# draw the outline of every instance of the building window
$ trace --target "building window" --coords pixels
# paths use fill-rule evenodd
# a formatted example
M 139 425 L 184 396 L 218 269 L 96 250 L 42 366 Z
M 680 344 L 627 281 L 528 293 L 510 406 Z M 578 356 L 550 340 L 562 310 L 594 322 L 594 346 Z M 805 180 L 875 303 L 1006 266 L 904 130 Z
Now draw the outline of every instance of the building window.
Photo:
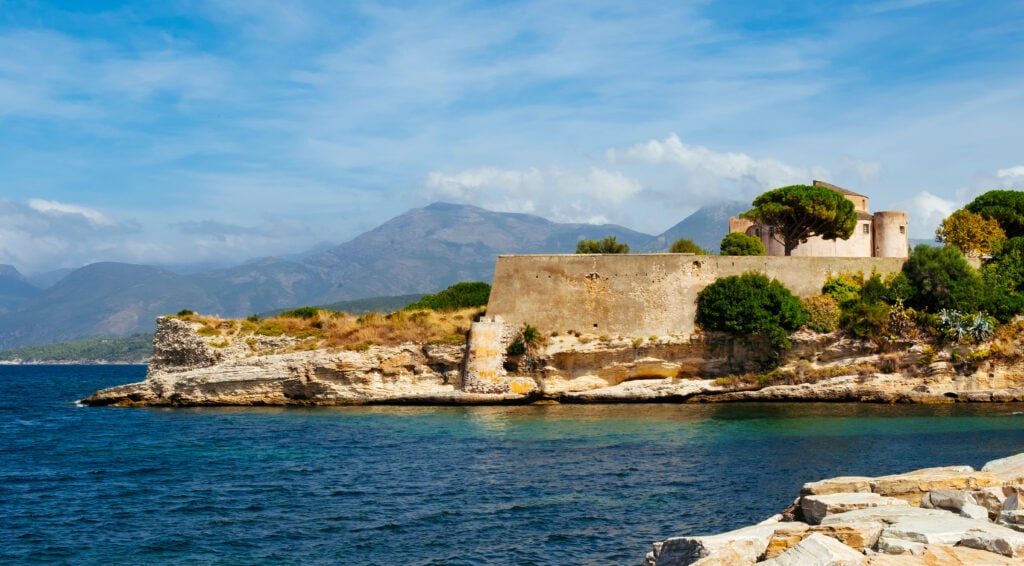
M 899 228 L 900 235 L 901 234 L 905 234 L 905 226 L 901 225 Z
M 869 234 L 870 232 L 870 225 L 867 223 L 866 222 L 863 226 L 863 233 L 865 234 Z

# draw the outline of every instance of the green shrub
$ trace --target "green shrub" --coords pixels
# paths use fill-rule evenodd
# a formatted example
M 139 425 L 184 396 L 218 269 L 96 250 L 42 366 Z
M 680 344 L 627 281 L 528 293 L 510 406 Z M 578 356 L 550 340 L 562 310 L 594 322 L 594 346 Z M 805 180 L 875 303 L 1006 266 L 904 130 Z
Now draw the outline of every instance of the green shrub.
M 580 240 L 575 253 L 580 254 L 628 254 L 630 251 L 629 245 L 625 243 L 618 243 L 615 236 L 610 236 L 600 240 Z
M 762 256 L 766 255 L 765 247 L 760 238 L 737 232 L 733 232 L 725 236 L 721 242 L 720 247 L 720 255 L 727 256 Z
M 803 307 L 807 314 L 807 326 L 816 332 L 825 333 L 829 333 L 835 331 L 839 326 L 841 316 L 842 312 L 837 301 L 831 295 L 819 295 L 806 298 L 802 302 Z
M 178 312 L 176 316 L 181 317 L 186 317 L 190 316 L 195 315 L 195 312 L 191 310 L 187 309 L 183 309 Z
M 280 313 L 278 316 L 282 318 L 291 318 L 310 319 L 316 317 L 320 310 L 318 308 L 310 306 L 305 306 Z
M 509 344 L 506 350 L 507 355 L 512 356 L 519 356 L 525 354 L 526 350 L 526 345 L 521 338 L 516 338 L 513 342 Z
M 527 324 L 522 331 L 522 338 L 525 343 L 535 345 L 541 343 L 542 337 L 537 328 Z
M 836 301 L 838 305 L 844 308 L 851 306 L 860 301 L 860 294 L 862 289 L 863 283 L 862 277 L 847 273 L 837 275 L 828 277 L 822 288 L 823 295 L 830 296 Z
M 970 266 L 959 251 L 951 247 L 935 247 L 921 244 L 915 247 L 903 267 L 903 271 L 912 292 L 906 301 L 907 305 L 918 310 L 926 309 L 936 312 L 942 309 L 955 309 L 969 312 L 978 311 L 985 291 L 982 279 L 976 270 Z
M 761 335 L 780 350 L 792 346 L 787 337 L 789 332 L 797 329 L 806 322 L 807 316 L 798 298 L 776 280 L 769 280 L 764 274 L 749 272 L 742 275 L 721 278 L 706 287 L 698 294 L 696 323 L 704 329 L 722 331 L 741 336 Z
M 459 282 L 435 294 L 426 295 L 416 302 L 407 306 L 402 310 L 423 310 L 452 311 L 465 308 L 482 307 L 487 305 L 491 288 L 490 284 L 483 282 Z
M 684 238 L 680 238 L 671 245 L 668 251 L 671 253 L 691 253 L 697 255 L 708 255 L 708 252 L 691 240 Z
M 869 303 L 859 302 L 844 310 L 840 322 L 841 326 L 857 337 L 863 339 L 872 339 L 884 337 L 890 317 L 891 307 L 884 303 Z

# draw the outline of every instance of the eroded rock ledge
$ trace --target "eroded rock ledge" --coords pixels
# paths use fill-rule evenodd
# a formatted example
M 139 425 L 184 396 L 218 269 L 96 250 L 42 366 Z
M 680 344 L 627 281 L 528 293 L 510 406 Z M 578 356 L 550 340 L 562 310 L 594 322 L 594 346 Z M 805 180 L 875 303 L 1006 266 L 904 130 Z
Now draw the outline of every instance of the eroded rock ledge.
M 1024 453 L 987 463 L 979 472 L 968 466 L 952 466 L 919 470 L 903 474 L 878 477 L 841 477 L 805 484 L 791 507 L 759 524 L 718 535 L 671 538 L 654 544 L 643 561 L 643 566 L 742 566 L 758 564 L 775 566 L 996 565 L 1024 565 Z
M 83 400 L 86 405 L 200 406 L 205 405 L 268 405 L 427 404 L 474 404 L 527 403 L 536 401 L 583 402 L 829 401 L 935 403 L 1024 401 L 1024 365 L 1020 360 L 970 359 L 953 351 L 934 351 L 920 344 L 904 343 L 895 351 L 880 355 L 874 345 L 833 334 L 797 333 L 781 367 L 785 377 L 766 385 L 757 383 L 756 371 L 765 365 L 765 348 L 719 335 L 707 335 L 622 338 L 570 335 L 550 337 L 521 356 L 509 356 L 507 348 L 519 330 L 492 318 L 474 324 L 467 345 L 407 344 L 392 347 L 370 346 L 357 350 L 336 349 L 296 350 L 299 343 L 295 338 L 251 335 L 234 339 L 201 335 L 199 324 L 166 316 L 158 320 L 153 357 L 145 381 L 103 390 Z

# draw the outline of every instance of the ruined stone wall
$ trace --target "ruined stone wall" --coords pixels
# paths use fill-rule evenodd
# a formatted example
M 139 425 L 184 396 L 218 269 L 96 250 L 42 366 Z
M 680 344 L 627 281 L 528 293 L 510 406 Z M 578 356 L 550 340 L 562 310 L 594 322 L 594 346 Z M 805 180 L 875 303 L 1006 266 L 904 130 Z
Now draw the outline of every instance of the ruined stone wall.
M 733 256 L 699 256 L 679 254 L 580 254 L 572 255 L 499 256 L 487 313 L 514 325 L 532 324 L 545 333 L 573 331 L 598 335 L 650 337 L 693 333 L 697 293 L 718 278 L 755 271 L 777 279 L 799 297 L 818 295 L 828 275 L 846 272 L 870 274 L 874 271 L 884 276 L 901 270 L 904 258 L 868 258 Z

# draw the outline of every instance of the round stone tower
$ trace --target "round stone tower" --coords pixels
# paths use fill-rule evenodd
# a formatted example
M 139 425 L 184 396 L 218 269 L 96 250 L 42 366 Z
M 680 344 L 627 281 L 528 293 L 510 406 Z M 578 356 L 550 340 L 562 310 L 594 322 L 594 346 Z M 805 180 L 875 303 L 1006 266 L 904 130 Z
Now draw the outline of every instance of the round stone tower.
M 874 236 L 874 257 L 898 257 L 905 258 L 909 256 L 909 248 L 907 214 L 903 211 L 880 211 L 873 214 Z

